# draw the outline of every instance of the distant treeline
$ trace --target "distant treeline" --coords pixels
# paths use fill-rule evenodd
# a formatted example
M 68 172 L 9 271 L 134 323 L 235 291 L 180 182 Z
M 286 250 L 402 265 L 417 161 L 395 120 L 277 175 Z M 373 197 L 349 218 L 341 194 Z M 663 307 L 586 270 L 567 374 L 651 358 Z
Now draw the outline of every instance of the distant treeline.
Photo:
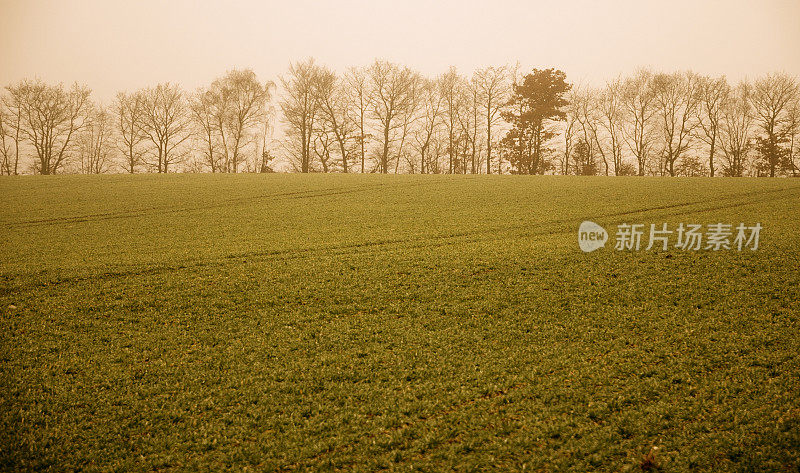
M 110 105 L 92 101 L 90 88 L 77 84 L 67 87 L 28 79 L 4 88 L 0 105 L 0 154 L 2 174 L 106 173 L 111 172 L 271 172 L 276 169 L 303 172 L 416 173 L 479 173 L 694 176 L 800 176 L 800 87 L 796 78 L 777 72 L 752 80 L 730 85 L 724 77 L 710 77 L 688 72 L 661 73 L 643 69 L 599 87 L 573 86 L 562 71 L 551 69 L 521 71 L 519 67 L 485 67 L 466 77 L 453 68 L 432 79 L 403 66 L 383 61 L 337 73 L 309 59 L 292 65 L 278 83 L 260 81 L 252 70 L 233 70 L 193 93 L 168 82 L 133 92 L 120 92 Z

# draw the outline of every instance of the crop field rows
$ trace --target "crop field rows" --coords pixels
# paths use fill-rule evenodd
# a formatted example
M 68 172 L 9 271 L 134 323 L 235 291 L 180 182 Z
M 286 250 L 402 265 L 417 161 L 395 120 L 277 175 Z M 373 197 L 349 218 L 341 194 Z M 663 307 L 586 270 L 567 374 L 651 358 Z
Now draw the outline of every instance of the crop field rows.
M 169 175 L 0 179 L 2 251 L 0 255 L 0 467 L 4 469 L 101 470 L 459 470 L 640 471 L 651 466 L 667 471 L 793 471 L 800 467 L 800 264 L 800 180 L 515 177 L 505 176 Z M 612 234 L 620 223 L 761 223 L 764 229 L 758 251 L 615 251 Z M 602 250 L 582 254 L 577 245 L 577 226 L 587 218 L 607 228 L 612 238 Z

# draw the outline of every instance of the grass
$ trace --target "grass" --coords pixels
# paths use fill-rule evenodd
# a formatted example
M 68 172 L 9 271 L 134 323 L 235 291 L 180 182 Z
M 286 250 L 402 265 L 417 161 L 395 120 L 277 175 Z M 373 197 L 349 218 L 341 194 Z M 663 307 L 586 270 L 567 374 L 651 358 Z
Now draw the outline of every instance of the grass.
M 800 180 L 597 178 L 484 176 L 212 175 L 3 178 L 0 184 L 0 467 L 5 470 L 360 470 L 799 471 L 800 455 Z M 759 251 L 614 251 L 611 247 L 584 255 L 577 247 L 577 226 L 584 218 L 600 223 L 613 235 L 619 223 L 762 223 Z

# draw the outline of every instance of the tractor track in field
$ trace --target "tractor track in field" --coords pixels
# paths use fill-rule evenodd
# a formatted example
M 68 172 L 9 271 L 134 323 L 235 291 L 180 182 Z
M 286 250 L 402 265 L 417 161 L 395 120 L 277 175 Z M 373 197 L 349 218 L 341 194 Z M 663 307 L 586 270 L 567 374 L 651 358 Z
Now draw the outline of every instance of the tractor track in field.
M 248 252 L 215 257 L 207 260 L 188 260 L 185 264 L 169 265 L 154 265 L 127 270 L 111 271 L 86 275 L 28 282 L 12 287 L 2 288 L 2 281 L 11 281 L 14 275 L 0 273 L 0 294 L 7 294 L 24 290 L 90 281 L 100 281 L 163 274 L 184 270 L 226 265 L 243 262 L 247 263 L 271 261 L 276 262 L 317 257 L 335 257 L 343 255 L 358 255 L 375 252 L 376 250 L 389 252 L 399 250 L 435 248 L 452 244 L 456 239 L 463 243 L 473 243 L 485 240 L 489 237 L 494 241 L 511 238 L 524 238 L 573 233 L 582 217 L 561 219 L 540 223 L 521 224 L 448 234 L 432 235 L 422 238 L 400 238 L 313 247 Z M 740 206 L 757 205 L 793 197 L 793 195 L 773 195 L 777 193 L 795 189 L 781 189 L 772 191 L 740 194 L 716 201 L 721 203 L 691 210 L 691 214 L 728 209 Z M 621 217 L 687 208 L 708 203 L 708 201 L 693 201 L 591 216 L 593 220 L 605 221 L 612 219 L 612 223 L 623 223 Z M 679 215 L 686 212 L 668 212 L 659 214 L 666 217 Z M 511 233 L 522 230 L 530 230 L 534 225 L 537 230 L 518 233 Z M 730 202 L 744 198 L 751 198 L 742 202 Z M 766 196 L 761 199 L 753 199 L 752 196 Z
M 233 198 L 220 200 L 210 204 L 185 207 L 166 206 L 153 206 L 136 209 L 83 215 L 47 218 L 1 223 L 0 228 L 25 228 L 37 226 L 60 225 L 141 217 L 156 212 L 167 214 L 189 213 L 193 212 L 216 209 L 270 199 L 304 199 L 352 194 L 384 188 L 402 188 L 415 187 L 431 184 L 427 182 L 417 182 L 413 183 L 393 184 L 378 184 L 349 188 L 343 187 L 318 190 L 292 191 Z
M 189 213 L 199 211 L 223 208 L 233 205 L 244 204 L 269 199 L 303 199 L 352 194 L 383 188 L 404 188 L 426 186 L 432 183 L 425 181 L 411 183 L 393 184 L 375 184 L 350 188 L 340 187 L 317 190 L 311 190 L 283 192 L 225 199 L 204 205 L 198 205 L 186 207 L 177 207 L 168 205 L 144 207 L 137 209 L 70 216 L 37 219 L 0 223 L 0 228 L 25 228 L 38 226 L 59 225 L 141 217 L 156 212 L 171 214 Z M 735 199 L 753 195 L 774 193 L 797 189 L 791 188 L 783 188 L 764 191 L 734 194 L 724 197 L 724 200 Z M 695 204 L 689 203 L 668 204 L 663 206 L 651 207 L 652 210 L 677 207 Z

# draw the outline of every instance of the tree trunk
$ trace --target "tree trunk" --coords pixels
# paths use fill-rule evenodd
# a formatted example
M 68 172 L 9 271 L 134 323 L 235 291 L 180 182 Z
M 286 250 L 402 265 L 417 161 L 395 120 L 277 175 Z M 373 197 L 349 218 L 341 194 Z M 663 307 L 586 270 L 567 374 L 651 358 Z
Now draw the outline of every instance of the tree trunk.
M 490 114 L 491 106 L 491 102 L 490 100 L 487 109 L 487 174 L 491 174 L 491 112 Z

